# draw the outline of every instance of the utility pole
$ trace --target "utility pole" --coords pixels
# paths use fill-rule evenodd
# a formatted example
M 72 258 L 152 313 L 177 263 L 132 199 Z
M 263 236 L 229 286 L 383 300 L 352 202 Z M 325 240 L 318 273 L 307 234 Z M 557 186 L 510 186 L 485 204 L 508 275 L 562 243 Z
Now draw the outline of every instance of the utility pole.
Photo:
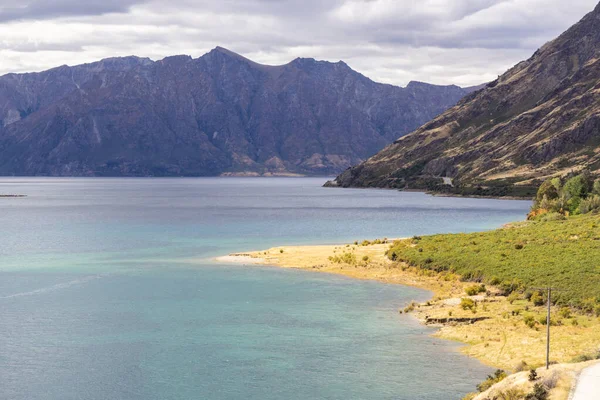
M 549 369 L 550 361 L 550 335 L 551 313 L 551 298 L 552 288 L 548 287 L 547 290 L 547 339 L 546 362 L 546 367 L 547 371 Z
M 551 299 L 552 291 L 558 289 L 550 287 L 544 288 L 533 288 L 536 290 L 543 290 L 547 291 L 547 316 L 546 320 L 547 330 L 546 358 L 546 368 L 548 371 L 550 364 L 550 341 L 551 337 L 550 335 L 551 313 Z

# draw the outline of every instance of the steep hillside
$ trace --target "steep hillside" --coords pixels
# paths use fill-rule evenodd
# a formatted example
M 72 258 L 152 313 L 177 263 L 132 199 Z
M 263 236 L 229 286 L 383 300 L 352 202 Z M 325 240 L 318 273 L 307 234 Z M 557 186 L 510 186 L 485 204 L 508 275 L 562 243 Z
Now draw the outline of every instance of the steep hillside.
M 414 82 L 403 88 L 376 83 L 349 68 L 345 63 L 318 62 L 312 59 L 297 59 L 284 66 L 264 66 L 222 48 L 217 48 L 196 60 L 186 56 L 169 57 L 156 62 L 134 57 L 109 59 L 90 64 L 72 67 L 64 66 L 40 73 L 6 75 L 0 78 L 0 175 L 110 176 L 180 175 L 195 176 L 229 173 L 278 174 L 292 173 L 311 174 L 334 174 L 371 156 L 398 137 L 411 131 L 456 103 L 467 92 L 455 86 L 443 87 Z
M 468 95 L 454 107 L 410 134 L 399 139 L 373 157 L 341 174 L 333 184 L 342 186 L 412 188 L 471 194 L 534 194 L 533 188 L 545 177 L 561 175 L 587 167 L 597 174 L 600 169 L 600 6 L 559 37 L 543 46 L 527 61 L 521 62 L 484 88 Z M 443 184 L 443 177 L 453 178 L 454 188 Z

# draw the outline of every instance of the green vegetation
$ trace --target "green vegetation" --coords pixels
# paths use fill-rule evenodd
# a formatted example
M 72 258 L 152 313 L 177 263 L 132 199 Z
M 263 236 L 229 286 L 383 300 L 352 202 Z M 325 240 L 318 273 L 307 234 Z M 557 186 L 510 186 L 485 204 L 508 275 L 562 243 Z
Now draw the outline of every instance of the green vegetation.
M 600 211 L 600 181 L 594 181 L 588 171 L 586 171 L 581 174 L 568 178 L 564 182 L 559 178 L 554 178 L 546 181 L 539 187 L 532 210 L 529 217 L 531 219 L 546 218 L 550 217 L 554 219 L 560 218 L 555 214 L 568 215 L 584 214 Z
M 566 307 L 574 307 L 588 313 L 600 315 L 600 215 L 589 213 L 560 219 L 528 221 L 511 227 L 488 232 L 465 234 L 446 234 L 420 237 L 394 243 L 387 253 L 388 258 L 434 273 L 453 273 L 459 275 L 462 280 L 488 284 L 500 288 L 504 295 L 518 294 L 511 297 L 513 301 L 523 296 L 537 305 L 545 304 L 545 294 L 534 289 L 550 285 L 559 289 L 552 296 L 553 303 Z M 582 192 L 578 181 L 567 185 L 569 192 Z M 552 191 L 546 183 L 546 194 Z
M 460 304 L 462 309 L 465 310 L 470 310 L 474 312 L 476 312 L 477 307 L 477 303 L 473 300 L 469 298 L 462 298 Z
M 486 291 L 486 289 L 485 285 L 481 284 L 482 285 L 474 285 L 470 286 L 465 289 L 465 293 L 470 296 L 478 295 L 478 294 L 487 292 Z

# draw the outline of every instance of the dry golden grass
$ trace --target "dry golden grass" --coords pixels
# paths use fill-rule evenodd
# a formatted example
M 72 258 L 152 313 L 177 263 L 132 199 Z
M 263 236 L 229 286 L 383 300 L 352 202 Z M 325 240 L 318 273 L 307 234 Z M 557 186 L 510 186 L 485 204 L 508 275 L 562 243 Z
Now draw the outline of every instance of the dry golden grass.
M 549 389 L 549 400 L 567 400 L 572 387 L 578 374 L 585 368 L 596 362 L 587 362 L 585 363 L 552 365 L 549 370 L 542 368 L 537 368 L 538 378 L 536 382 L 529 381 L 529 371 L 520 372 L 509 376 L 505 379 L 491 387 L 490 389 L 475 396 L 472 400 L 486 400 L 492 398 L 501 398 L 500 393 L 505 393 L 510 390 L 519 391 L 526 394 L 531 392 L 535 383 L 537 382 L 555 382 L 551 386 L 557 385 Z

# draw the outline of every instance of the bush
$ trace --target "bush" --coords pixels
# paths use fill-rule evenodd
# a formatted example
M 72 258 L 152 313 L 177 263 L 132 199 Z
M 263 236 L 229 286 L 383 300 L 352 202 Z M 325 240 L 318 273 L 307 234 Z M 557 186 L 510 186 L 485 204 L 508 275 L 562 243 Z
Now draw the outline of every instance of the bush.
M 524 323 L 530 328 L 535 328 L 536 324 L 536 322 L 533 316 L 531 315 L 525 315 L 523 319 Z
M 528 394 L 525 398 L 527 400 L 547 400 L 548 398 L 548 391 L 542 384 L 538 383 L 536 384 L 535 384 L 532 392 Z
M 507 296 L 514 292 L 519 291 L 521 290 L 522 286 L 522 282 L 516 279 L 511 280 L 513 281 L 508 281 L 504 282 L 500 285 L 500 289 L 501 289 L 503 295 Z
M 536 370 L 535 369 L 531 369 L 528 377 L 529 381 L 536 381 L 538 379 L 538 375 Z
M 534 305 L 535 306 L 541 306 L 545 304 L 545 300 L 543 295 L 542 294 L 538 292 L 534 292 L 531 297 L 530 300 Z
M 478 385 L 477 386 L 478 391 L 479 389 L 479 392 L 483 392 L 487 390 L 495 384 L 501 381 L 507 377 L 506 371 L 499 369 L 495 371 L 493 375 L 488 375 L 487 379 L 483 382 Z
M 600 195 L 600 180 L 596 180 L 593 185 L 592 192 L 592 193 L 596 195 Z
M 461 306 L 463 310 L 470 310 L 475 311 L 477 306 L 477 303 L 473 300 L 469 298 L 462 298 L 461 301 L 460 306 Z
M 558 212 L 554 211 L 543 215 L 541 216 L 540 221 L 544 222 L 548 222 L 566 220 L 566 216 Z
M 355 265 L 357 264 L 356 255 L 353 253 L 348 252 L 344 252 L 342 255 L 330 256 L 329 259 L 332 262 L 338 264 L 342 264 Z
M 465 293 L 470 296 L 473 296 L 481 293 L 485 293 L 486 292 L 486 288 L 485 285 L 481 284 L 483 285 L 473 285 L 466 288 L 465 289 Z
M 536 197 L 537 201 L 540 202 L 545 198 L 551 200 L 558 198 L 559 194 L 558 188 L 553 184 L 551 180 L 547 180 L 539 187 Z
M 517 292 L 513 292 L 508 296 L 507 300 L 508 300 L 510 304 L 514 304 L 512 303 L 520 298 L 520 294 Z
M 567 319 L 571 317 L 571 312 L 570 308 L 566 307 L 562 307 L 559 312 L 559 315 L 563 318 Z
M 581 200 L 581 201 L 579 205 L 579 212 L 582 214 L 587 214 L 587 213 L 596 211 L 600 210 L 600 196 L 598 195 L 592 195 L 594 196 L 589 196 L 588 198 Z

